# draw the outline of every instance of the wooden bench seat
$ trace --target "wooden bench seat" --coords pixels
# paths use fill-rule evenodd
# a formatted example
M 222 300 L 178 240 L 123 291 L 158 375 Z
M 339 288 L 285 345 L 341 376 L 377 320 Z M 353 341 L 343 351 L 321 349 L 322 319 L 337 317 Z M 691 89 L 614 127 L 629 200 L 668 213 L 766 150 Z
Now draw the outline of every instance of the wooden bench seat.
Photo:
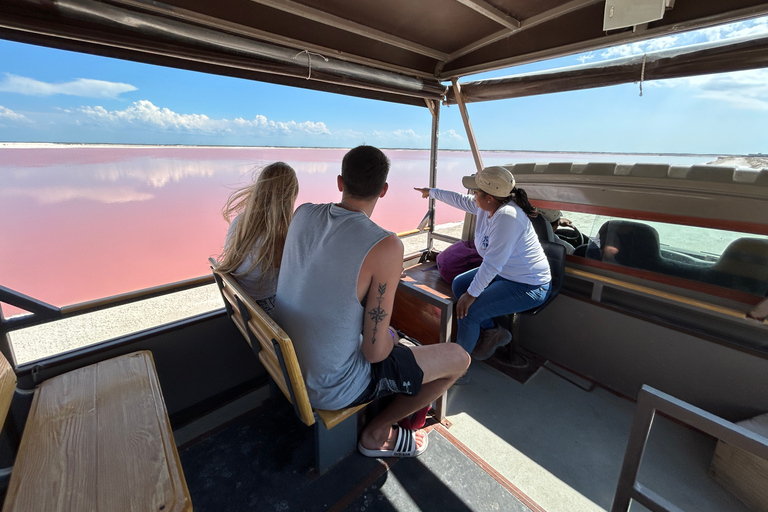
M 315 434 L 315 466 L 319 472 L 323 472 L 357 447 L 357 413 L 364 409 L 365 405 L 357 406 L 334 411 L 315 409 L 311 406 L 307 393 L 303 376 L 292 342 L 283 329 L 257 305 L 230 274 L 218 271 L 216 261 L 210 258 L 212 271 L 225 303 L 227 313 L 248 342 L 276 385 L 293 405 L 299 419 L 308 426 L 314 426 Z
M 36 389 L 13 469 L 2 512 L 41 511 L 137 511 L 179 512 L 192 510 L 190 495 L 185 481 L 151 354 L 147 351 L 140 351 L 107 360 L 48 379 Z

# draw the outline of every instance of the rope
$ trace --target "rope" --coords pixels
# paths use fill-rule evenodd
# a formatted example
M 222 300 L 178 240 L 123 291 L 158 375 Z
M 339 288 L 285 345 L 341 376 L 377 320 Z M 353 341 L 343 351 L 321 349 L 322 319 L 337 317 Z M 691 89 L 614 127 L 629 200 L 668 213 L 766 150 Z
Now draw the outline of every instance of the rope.
M 643 57 L 641 71 L 641 75 L 639 85 L 639 96 L 642 97 L 643 95 L 642 84 L 644 80 L 645 69 L 646 63 L 646 58 L 647 54 L 644 54 Z
M 296 61 L 297 57 L 303 53 L 307 53 L 308 63 L 308 74 L 306 79 L 309 80 L 311 77 L 311 55 L 315 55 L 322 58 L 328 63 L 329 59 L 322 55 L 318 53 L 307 50 L 303 50 L 295 55 L 293 58 Z

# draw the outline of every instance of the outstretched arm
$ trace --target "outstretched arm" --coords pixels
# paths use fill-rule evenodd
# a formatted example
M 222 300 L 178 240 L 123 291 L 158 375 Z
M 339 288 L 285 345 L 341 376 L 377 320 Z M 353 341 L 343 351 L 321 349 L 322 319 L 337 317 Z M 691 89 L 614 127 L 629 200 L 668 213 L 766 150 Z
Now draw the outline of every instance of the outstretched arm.
M 422 188 L 414 187 L 415 190 L 421 193 L 423 198 L 431 197 L 449 205 L 473 214 L 477 214 L 478 207 L 472 195 L 464 194 L 460 194 L 455 192 L 443 190 L 435 188 Z
M 389 330 L 395 295 L 402 271 L 403 265 L 403 245 L 399 238 L 393 234 L 380 242 L 371 250 L 364 261 L 358 284 L 358 293 L 367 285 L 364 319 L 362 351 L 367 360 L 372 363 L 384 360 L 391 352 L 396 342 Z

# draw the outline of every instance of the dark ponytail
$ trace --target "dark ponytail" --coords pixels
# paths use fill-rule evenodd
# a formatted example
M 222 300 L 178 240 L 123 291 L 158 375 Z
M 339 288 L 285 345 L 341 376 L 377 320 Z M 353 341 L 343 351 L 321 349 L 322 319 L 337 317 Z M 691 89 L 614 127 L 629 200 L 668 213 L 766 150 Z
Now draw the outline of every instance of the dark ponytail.
M 536 208 L 531 205 L 528 199 L 527 194 L 524 189 L 517 187 L 512 189 L 512 194 L 504 198 L 497 198 L 503 205 L 508 203 L 513 200 L 528 216 L 535 216 Z

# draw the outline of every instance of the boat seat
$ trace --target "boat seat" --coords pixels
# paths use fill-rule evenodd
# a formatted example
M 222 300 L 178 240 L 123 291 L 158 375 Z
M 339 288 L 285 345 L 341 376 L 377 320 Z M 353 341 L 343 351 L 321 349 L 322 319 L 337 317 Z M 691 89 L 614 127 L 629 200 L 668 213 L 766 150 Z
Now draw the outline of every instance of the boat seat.
M 315 427 L 315 464 L 318 471 L 322 473 L 357 447 L 357 413 L 363 410 L 367 404 L 338 410 L 322 410 L 312 408 L 306 389 L 304 378 L 291 339 L 279 325 L 257 305 L 255 301 L 243 290 L 231 274 L 218 271 L 216 260 L 210 259 L 212 272 L 223 298 L 227 312 L 269 374 L 273 382 L 293 405 L 297 416 L 305 425 Z
M 551 225 L 544 217 L 544 216 L 540 214 L 534 217 L 528 216 L 537 234 L 539 239 L 544 241 L 553 242 L 555 235 Z
M 604 223 L 598 231 L 602 261 L 636 269 L 645 270 L 687 279 L 703 280 L 709 266 L 685 262 L 663 257 L 658 233 L 655 228 L 645 223 L 626 220 L 611 220 Z
M 508 356 L 512 366 L 519 367 L 525 367 L 529 363 L 517 352 L 517 347 L 519 343 L 519 329 L 520 315 L 527 315 L 532 316 L 537 314 L 547 307 L 558 295 L 561 289 L 564 280 L 566 257 L 566 250 L 564 246 L 554 242 L 544 241 L 540 241 L 550 266 L 551 278 L 551 283 L 549 292 L 545 301 L 538 306 L 529 310 L 523 311 L 512 315 L 511 323 L 512 341 L 509 346 Z
M 739 290 L 763 297 L 768 296 L 768 240 L 764 239 L 744 237 L 731 242 L 708 273 L 707 281 L 713 284 Z
M 2 512 L 41 511 L 74 512 L 104 510 L 183 512 L 192 511 L 192 506 L 151 353 L 145 350 L 116 357 L 58 375 L 43 382 L 36 388 L 16 456 Z M 0 354 L 0 401 L 3 417 L 11 401 L 16 381 L 11 364 Z
M 542 241 L 541 244 L 550 265 L 551 279 L 550 289 L 546 300 L 540 305 L 532 309 L 518 313 L 518 314 L 535 315 L 541 311 L 555 299 L 561 290 L 564 278 L 566 258 L 566 250 L 564 246 L 553 242 Z

